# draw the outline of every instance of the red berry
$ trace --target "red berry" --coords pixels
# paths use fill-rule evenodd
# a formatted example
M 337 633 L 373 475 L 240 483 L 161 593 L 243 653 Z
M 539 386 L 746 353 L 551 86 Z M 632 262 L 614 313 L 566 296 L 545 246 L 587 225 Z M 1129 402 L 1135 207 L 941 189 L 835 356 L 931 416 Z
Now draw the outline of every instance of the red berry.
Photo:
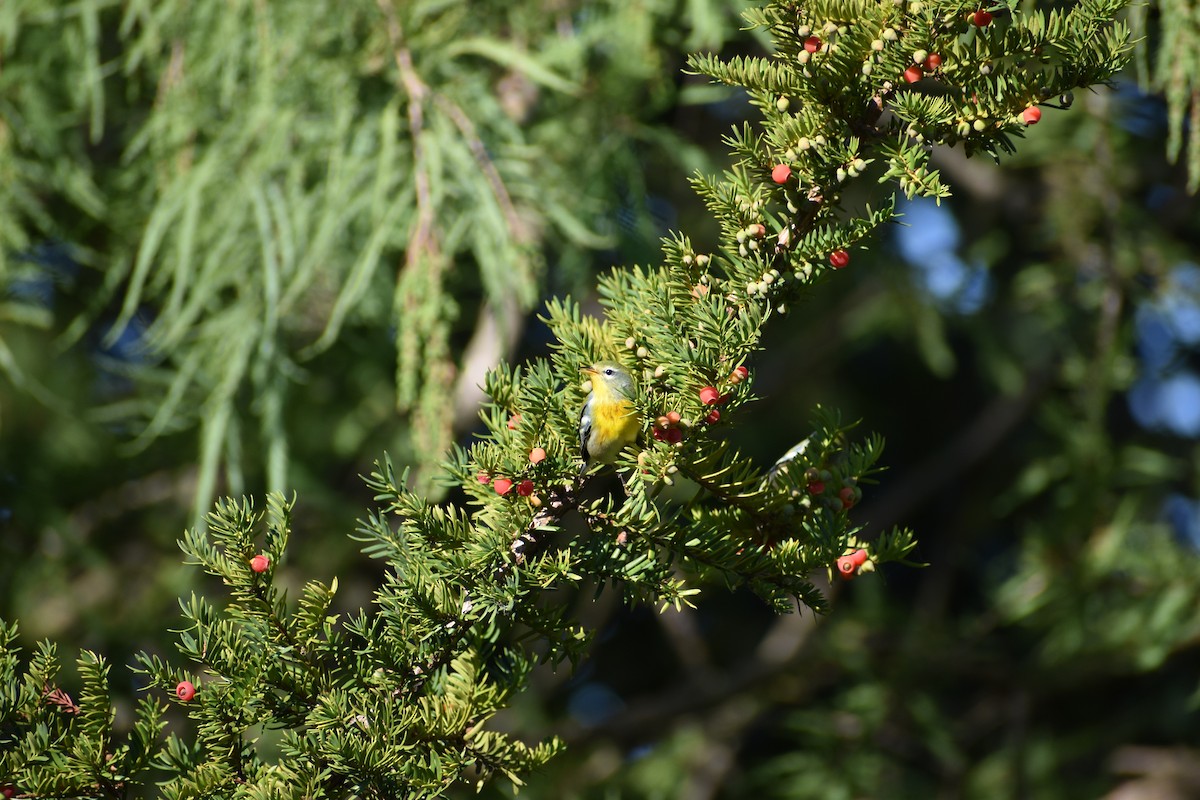
M 830 264 L 836 269 L 840 269 L 846 267 L 850 261 L 850 255 L 845 249 L 839 249 L 830 254 L 829 259 Z
M 843 556 L 837 560 L 837 567 L 839 572 L 843 578 L 849 580 L 855 576 L 858 567 L 851 556 Z
M 811 494 L 815 495 L 822 494 L 825 490 L 825 486 L 823 482 L 819 481 L 813 481 L 808 484 L 807 491 Z
M 869 555 L 867 550 L 860 548 L 850 555 L 849 558 L 852 559 L 856 567 L 860 566 L 868 560 Z
M 15 795 L 16 791 L 14 787 L 10 786 L 6 786 L 0 789 L 0 794 L 5 798 L 11 798 Z
M 270 561 L 267 555 L 263 554 L 259 554 L 251 558 L 250 563 L 251 570 L 257 573 L 264 573 L 269 567 Z
M 534 481 L 527 479 L 520 482 L 517 486 L 517 493 L 519 496 L 526 497 L 530 496 L 534 490 Z
M 993 19 L 993 15 L 989 12 L 985 10 L 977 10 L 972 17 L 972 23 L 976 26 L 981 28 L 990 25 Z
M 820 38 L 816 36 L 809 36 L 804 43 L 804 48 L 806 52 L 813 53 L 820 49 L 822 45 L 822 42 Z
M 509 479 L 501 477 L 494 480 L 492 485 L 498 495 L 503 495 L 510 491 L 514 483 Z
M 544 460 L 547 456 L 546 451 L 540 447 L 534 447 L 529 454 L 530 463 L 537 464 Z
M 721 395 L 715 387 L 709 386 L 705 386 L 699 390 L 699 399 L 706 405 L 714 405 L 721 401 Z
M 669 411 L 665 416 L 667 420 L 669 425 L 677 425 L 681 419 L 681 415 L 676 411 Z
M 490 475 L 485 471 L 479 471 L 476 476 L 477 481 L 481 484 L 486 484 L 490 483 L 491 479 Z
M 772 170 L 771 176 L 773 181 L 778 184 L 786 184 L 789 180 L 793 171 L 789 165 L 780 163 L 776 165 Z
M 838 492 L 838 496 L 841 500 L 847 509 L 853 506 L 856 501 L 854 489 L 851 487 L 844 487 Z
M 926 59 L 923 65 L 927 72 L 939 69 L 942 65 L 943 59 L 941 55 L 936 53 L 931 53 Z
M 682 431 L 678 428 L 673 427 L 666 430 L 664 434 L 665 440 L 670 444 L 676 444 L 682 441 L 683 435 Z
M 747 378 L 749 374 L 748 368 L 744 366 L 739 366 L 733 370 L 728 379 L 730 383 L 737 384 L 741 382 Z
M 1023 111 L 1021 117 L 1023 122 L 1027 125 L 1033 125 L 1038 123 L 1043 115 L 1039 107 L 1034 106 L 1030 106 Z
M 657 441 L 664 441 L 666 437 L 666 429 L 661 427 L 656 426 L 651 429 L 651 434 L 653 438 Z
M 910 83 L 914 83 L 922 79 L 923 73 L 922 68 L 916 65 L 911 65 L 904 71 L 903 76 L 906 82 Z
M 186 680 L 180 682 L 176 688 L 176 694 L 179 699 L 184 702 L 188 702 L 196 695 L 196 688 L 191 682 Z
M 720 412 L 714 408 L 704 419 L 705 422 L 709 424 L 713 424 L 720 420 Z
M 522 418 L 519 413 L 511 416 L 507 422 L 508 429 L 512 430 L 516 429 L 519 425 Z

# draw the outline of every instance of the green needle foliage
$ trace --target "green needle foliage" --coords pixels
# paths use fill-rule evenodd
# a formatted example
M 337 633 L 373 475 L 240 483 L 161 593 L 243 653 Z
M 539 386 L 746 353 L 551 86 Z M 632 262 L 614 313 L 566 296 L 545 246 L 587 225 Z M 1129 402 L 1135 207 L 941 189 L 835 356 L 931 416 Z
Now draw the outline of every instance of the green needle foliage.
M 1159 37 L 1157 54 L 1152 64 L 1144 51 L 1138 60 L 1139 72 L 1146 84 L 1163 94 L 1168 106 L 1168 154 L 1173 163 L 1183 156 L 1187 171 L 1189 192 L 1195 193 L 1200 187 L 1200 136 L 1195 135 L 1200 123 L 1200 81 L 1196 78 L 1198 67 L 1197 55 L 1200 51 L 1200 6 L 1185 0 L 1166 0 L 1156 4 L 1138 4 L 1131 9 L 1131 16 L 1138 34 L 1149 35 L 1147 19 L 1153 11 L 1164 21 L 1152 32 Z
M 54 648 L 46 643 L 25 663 L 13 648 L 15 627 L 3 628 L 0 694 L 0 781 L 30 796 L 121 797 L 155 781 L 162 797 L 438 797 L 458 783 L 479 784 L 499 775 L 518 785 L 561 748 L 556 740 L 530 745 L 491 724 L 538 662 L 576 661 L 586 653 L 591 632 L 569 616 L 562 597 L 613 588 L 632 601 L 679 607 L 710 586 L 747 587 L 780 612 L 827 608 L 814 576 L 848 553 L 867 550 L 867 569 L 907 558 L 915 542 L 906 529 L 863 538 L 848 515 L 876 473 L 883 442 L 876 436 L 857 441 L 835 411 L 816 409 L 812 433 L 770 465 L 741 454 L 725 434 L 752 410 L 755 380 L 749 367 L 768 323 L 803 306 L 816 286 L 850 263 L 853 248 L 894 217 L 895 192 L 941 199 L 948 191 L 927 161 L 933 144 L 960 144 L 973 153 L 1009 153 L 1031 119 L 1025 111 L 1071 90 L 1107 81 L 1128 56 L 1129 38 L 1116 2 L 1085 2 L 1047 13 L 1015 3 L 993 7 L 990 19 L 957 2 L 770 2 L 747 15 L 776 43 L 773 58 L 692 59 L 692 69 L 744 89 L 765 116 L 761 131 L 743 127 L 729 137 L 735 163 L 723 177 L 694 179 L 721 232 L 719 247 L 704 253 L 682 234 L 666 241 L 660 266 L 616 270 L 600 282 L 604 319 L 585 316 L 573 300 L 550 303 L 545 316 L 555 338 L 552 357 L 490 372 L 482 418 L 488 430 L 469 448 L 453 448 L 443 475 L 466 502 L 435 505 L 383 460 L 368 481 L 380 508 L 363 519 L 356 535 L 387 570 L 371 607 L 344 619 L 331 611 L 338 583 L 309 582 L 292 601 L 271 579 L 289 538 L 293 504 L 274 494 L 261 513 L 247 500 L 222 502 L 181 544 L 188 559 L 225 584 L 221 604 L 195 596 L 185 602 L 178 646 L 186 667 L 156 654 L 138 658 L 151 698 L 169 697 L 190 721 L 160 740 L 164 708 L 157 699 L 143 701 L 127 743 L 116 744 L 103 661 L 85 653 L 78 704 L 57 685 Z M 598 471 L 580 473 L 578 453 L 579 367 L 604 359 L 619 360 L 637 379 L 644 437 L 617 460 L 624 490 L 607 491 Z M 298 265 L 314 258 L 309 242 L 283 239 L 268 183 L 260 205 L 240 211 L 266 242 L 290 242 L 272 257 Z M 182 225 L 208 206 L 200 176 L 166 176 L 172 186 L 161 225 Z M 889 188 L 877 199 L 847 208 L 850 187 L 869 177 Z M 366 264 L 375 258 L 371 231 L 341 230 Z M 287 287 L 259 274 L 264 309 L 288 297 Z M 270 131 L 271 121 L 241 120 L 229 144 Z M 138 262 L 132 274 L 136 282 L 176 281 Z M 258 52 L 268 72 L 302 54 Z M 493 258 L 507 269 L 524 269 L 516 246 Z M 299 164 L 291 187 L 312 192 L 312 175 Z M 209 68 L 235 82 L 238 65 L 213 64 Z M 435 283 L 437 270 L 427 259 L 416 269 Z M 254 51 L 253 24 L 236 31 Z M 252 161 L 242 165 L 246 181 L 262 174 Z M 397 55 L 394 78 L 405 80 L 405 59 Z M 185 152 L 191 132 L 171 139 Z M 193 301 L 182 291 L 179 314 Z
M 560 266 L 560 280 L 575 285 L 585 252 L 613 243 L 596 226 L 611 162 L 631 163 L 638 122 L 603 118 L 606 108 L 660 108 L 671 71 L 637 72 L 666 46 L 655 38 L 674 1 L 600 0 L 578 15 L 570 8 L 492 0 L 457 5 L 438 0 L 194 4 L 188 1 L 13 0 L 0 8 L 0 288 L 39 280 L 46 266 L 29 257 L 44 242 L 58 243 L 83 270 L 84 308 L 51 311 L 6 295 L 0 322 L 56 331 L 65 350 L 101 324 L 108 344 L 134 337 L 145 364 L 116 363 L 139 387 L 100 410 L 103 419 L 128 427 L 138 449 L 185 429 L 198 431 L 197 521 L 220 489 L 236 494 L 257 483 L 278 492 L 295 483 L 289 467 L 313 371 L 359 344 L 364 330 L 390 332 L 394 363 L 393 402 L 363 402 L 356 415 L 382 429 L 398 414 L 411 423 L 397 445 L 422 482 L 451 441 L 456 416 L 472 417 L 480 375 L 463 352 L 489 365 L 513 350 L 522 322 L 540 295 L 548 259 Z M 719 45 L 729 0 L 692 0 L 694 39 Z M 0 375 L 56 408 L 17 353 L 0 341 Z M 687 148 L 668 138 L 640 144 L 693 163 Z M 596 135 L 613 123 L 632 129 L 632 136 Z M 445 399 L 465 389 L 466 409 Z

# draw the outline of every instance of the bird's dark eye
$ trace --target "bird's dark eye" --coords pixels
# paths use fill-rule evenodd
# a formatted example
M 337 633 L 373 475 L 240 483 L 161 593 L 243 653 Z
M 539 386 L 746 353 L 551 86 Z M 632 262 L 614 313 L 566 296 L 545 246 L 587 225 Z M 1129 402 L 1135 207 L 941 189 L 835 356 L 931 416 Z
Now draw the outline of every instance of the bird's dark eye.
M 614 370 L 611 368 L 606 368 L 604 371 L 605 375 L 610 376 L 614 374 Z

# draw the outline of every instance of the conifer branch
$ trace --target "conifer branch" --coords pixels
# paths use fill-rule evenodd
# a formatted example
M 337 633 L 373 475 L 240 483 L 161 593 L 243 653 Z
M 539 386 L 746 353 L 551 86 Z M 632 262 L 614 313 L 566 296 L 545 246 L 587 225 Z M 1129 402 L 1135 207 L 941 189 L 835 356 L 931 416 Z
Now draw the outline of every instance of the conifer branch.
M 151 697 L 166 696 L 196 724 L 195 744 L 160 737 L 162 709 L 152 700 L 138 711 L 139 756 L 128 746 L 115 761 L 118 777 L 96 779 L 113 742 L 106 668 L 98 657 L 80 661 L 85 687 L 78 705 L 56 691 L 57 659 L 47 643 L 23 664 L 15 649 L 16 628 L 0 627 L 0 769 L 30 797 L 81 797 L 124 789 L 157 768 L 165 796 L 293 796 L 438 797 L 456 783 L 503 777 L 516 784 L 562 748 L 557 739 L 530 746 L 488 725 L 539 662 L 575 661 L 585 655 L 591 634 L 553 595 L 617 584 L 631 600 L 680 607 L 714 584 L 745 585 L 780 613 L 827 608 L 814 571 L 853 576 L 887 562 L 907 563 L 916 541 L 907 529 L 862 536 L 851 515 L 878 470 L 882 439 L 855 437 L 837 413 L 817 408 L 812 433 L 765 470 L 726 445 L 722 430 L 744 419 L 755 399 L 752 361 L 767 325 L 850 263 L 851 250 L 895 217 L 896 192 L 939 199 L 948 191 L 926 164 L 934 142 L 999 156 L 1042 113 L 1037 105 L 1068 87 L 1106 82 L 1125 57 L 1129 43 L 1116 0 L 1084 2 L 1064 14 L 1008 6 L 990 31 L 957 0 L 881 4 L 864 0 L 776 1 L 749 13 L 777 42 L 773 58 L 695 56 L 692 67 L 723 83 L 744 87 L 765 116 L 761 132 L 745 126 L 727 138 L 735 161 L 723 176 L 694 180 L 720 234 L 713 252 L 698 252 L 683 234 L 665 241 L 661 265 L 612 271 L 599 283 L 604 319 L 586 318 L 572 300 L 549 302 L 546 314 L 555 338 L 552 357 L 492 370 L 485 380 L 484 433 L 468 449 L 453 448 L 444 475 L 466 494 L 465 506 L 433 503 L 395 475 L 386 457 L 366 481 L 381 508 L 360 521 L 356 537 L 386 571 L 371 606 L 344 622 L 329 611 L 337 584 L 310 583 L 292 604 L 273 578 L 290 538 L 292 502 L 272 494 L 261 512 L 248 501 L 224 501 L 180 543 L 189 560 L 223 583 L 227 595 L 220 608 L 197 596 L 184 604 L 178 650 L 197 674 L 150 653 L 137 658 Z M 507 226 L 520 222 L 513 200 L 466 112 L 438 94 L 417 70 L 394 0 L 377 0 L 407 110 L 416 212 L 396 289 L 400 405 L 415 403 L 417 376 L 436 389 L 449 384 L 443 311 L 414 303 L 422 287 L 439 294 L 451 247 L 438 223 L 429 146 L 434 107 L 452 121 Z M 614 358 L 636 377 L 642 437 L 616 458 L 625 492 L 589 500 L 582 491 L 595 480 L 579 467 L 579 367 Z M 846 211 L 842 201 L 850 183 L 870 174 L 895 185 L 871 206 Z M 264 756 L 254 745 L 255 730 L 283 728 L 279 756 Z M 255 205 L 263 232 L 271 230 L 268 192 Z M 682 500 L 663 490 L 690 478 L 697 490 Z M 278 286 L 267 280 L 263 300 L 278 312 Z M 564 524 L 575 511 L 588 531 L 577 535 Z M 244 367 L 252 357 L 245 338 L 237 351 Z M 148 254 L 137 274 L 150 276 Z M 524 243 L 524 227 L 508 234 Z

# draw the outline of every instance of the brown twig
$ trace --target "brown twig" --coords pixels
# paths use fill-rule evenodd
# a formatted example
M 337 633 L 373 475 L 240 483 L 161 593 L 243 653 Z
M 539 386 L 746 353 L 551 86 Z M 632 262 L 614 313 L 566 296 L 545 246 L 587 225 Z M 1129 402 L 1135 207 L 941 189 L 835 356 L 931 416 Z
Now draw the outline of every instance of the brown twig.
M 418 213 L 417 224 L 407 252 L 407 262 L 410 266 L 417 260 L 423 250 L 433 248 L 434 243 L 432 235 L 434 216 L 430 178 L 427 170 L 424 152 L 424 105 L 430 94 L 428 86 L 421 80 L 414 67 L 411 52 L 405 43 L 403 30 L 392 0 L 377 0 L 377 4 L 385 16 L 389 40 L 391 44 L 400 82 L 409 100 L 407 110 L 413 147 L 416 197 Z

